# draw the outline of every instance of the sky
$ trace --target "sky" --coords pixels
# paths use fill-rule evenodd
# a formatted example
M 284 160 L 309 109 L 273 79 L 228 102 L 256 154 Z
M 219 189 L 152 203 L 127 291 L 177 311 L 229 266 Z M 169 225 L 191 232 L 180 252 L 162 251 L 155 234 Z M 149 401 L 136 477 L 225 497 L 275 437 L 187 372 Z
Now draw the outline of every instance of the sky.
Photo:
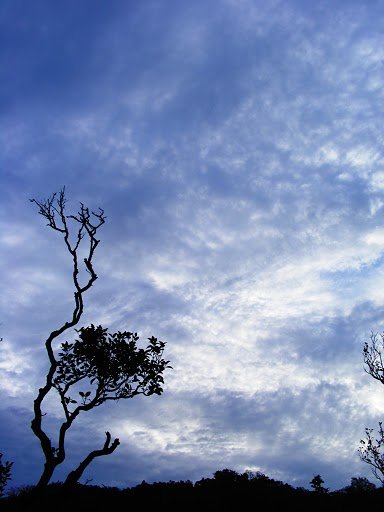
M 92 462 L 80 482 L 122 487 L 146 482 L 210 478 L 216 470 L 255 471 L 305 489 L 318 473 L 331 491 L 349 485 L 352 477 L 363 476 L 379 484 L 357 452 L 366 427 L 376 429 L 384 416 L 384 388 L 364 371 L 363 346 L 373 332 L 383 331 L 384 279 L 384 29 L 384 1 L 228 0 L 66 0 L 2 0 L 0 4 L 0 302 L 0 451 L 5 459 L 14 461 L 11 487 L 36 484 L 43 466 L 42 452 L 30 428 L 33 403 L 48 366 L 44 343 L 49 333 L 71 317 L 74 304 L 70 257 L 59 234 L 49 228 L 30 199 L 45 199 L 65 186 L 68 213 L 76 212 L 81 201 L 91 209 L 104 208 L 107 219 L 97 234 L 100 242 L 93 260 L 98 279 L 85 296 L 85 310 L 77 327 L 101 324 L 112 332 L 126 330 L 137 332 L 143 347 L 152 334 L 166 343 L 164 355 L 173 367 L 164 373 L 164 394 L 110 403 L 81 417 L 69 432 L 67 460 L 52 478 L 58 482 L 90 451 L 102 447 L 107 430 L 122 443 L 114 453 Z M 44 406 L 46 426 L 54 428 L 61 411 L 53 399 Z M 72 340 L 77 333 L 71 329 L 59 341 Z

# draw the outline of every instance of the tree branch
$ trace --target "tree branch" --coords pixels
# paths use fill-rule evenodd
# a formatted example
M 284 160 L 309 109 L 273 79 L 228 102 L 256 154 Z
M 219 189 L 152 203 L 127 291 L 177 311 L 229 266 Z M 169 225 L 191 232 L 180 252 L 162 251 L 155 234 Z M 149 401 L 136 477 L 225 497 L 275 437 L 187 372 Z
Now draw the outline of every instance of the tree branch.
M 88 454 L 79 465 L 76 469 L 69 473 L 65 481 L 65 485 L 72 485 L 78 482 L 88 465 L 97 457 L 108 455 L 114 452 L 114 451 L 120 443 L 119 439 L 117 437 L 111 444 L 111 436 L 109 432 L 106 432 L 106 440 L 102 449 L 93 451 Z

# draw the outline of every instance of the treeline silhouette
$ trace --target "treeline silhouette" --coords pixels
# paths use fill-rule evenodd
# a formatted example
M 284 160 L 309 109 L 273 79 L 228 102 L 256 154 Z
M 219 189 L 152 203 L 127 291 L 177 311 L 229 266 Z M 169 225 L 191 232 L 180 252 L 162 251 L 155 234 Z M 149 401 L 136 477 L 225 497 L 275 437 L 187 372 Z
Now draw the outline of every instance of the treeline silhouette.
M 315 510 L 338 511 L 349 510 L 358 507 L 372 509 L 381 506 L 384 501 L 384 487 L 378 488 L 364 477 L 352 478 L 350 485 L 339 490 L 330 492 L 326 488 L 312 484 L 313 490 L 293 486 L 271 478 L 260 472 L 246 472 L 241 474 L 229 469 L 214 472 L 213 478 L 203 478 L 194 483 L 190 481 L 173 481 L 148 483 L 144 481 L 140 484 L 130 488 L 121 488 L 78 484 L 69 486 L 62 483 L 51 483 L 44 490 L 34 486 L 22 487 L 10 491 L 6 497 L 0 499 L 0 510 L 9 511 L 51 510 L 55 512 L 64 511 L 118 510 L 147 511 L 236 511 L 247 510 L 252 511 L 291 510 L 300 511 Z M 320 479 L 320 474 L 312 482 Z

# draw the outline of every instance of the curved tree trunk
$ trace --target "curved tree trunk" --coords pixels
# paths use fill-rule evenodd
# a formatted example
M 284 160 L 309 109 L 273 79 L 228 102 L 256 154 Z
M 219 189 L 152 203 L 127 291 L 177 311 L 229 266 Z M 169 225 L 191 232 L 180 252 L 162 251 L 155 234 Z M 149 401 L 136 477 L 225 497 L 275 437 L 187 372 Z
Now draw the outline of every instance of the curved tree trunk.
M 48 462 L 48 461 L 44 463 L 44 468 L 39 480 L 36 485 L 37 488 L 42 488 L 47 486 L 51 479 L 55 469 L 57 465 L 53 462 Z

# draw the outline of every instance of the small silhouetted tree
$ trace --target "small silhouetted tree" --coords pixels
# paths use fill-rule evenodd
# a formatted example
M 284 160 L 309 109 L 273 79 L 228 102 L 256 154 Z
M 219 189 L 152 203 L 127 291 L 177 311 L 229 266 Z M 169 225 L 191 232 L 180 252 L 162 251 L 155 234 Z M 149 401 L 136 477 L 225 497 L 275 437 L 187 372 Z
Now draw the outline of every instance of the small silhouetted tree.
M 77 214 L 65 215 L 66 203 L 64 187 L 58 195 L 54 194 L 45 201 L 30 200 L 39 207 L 39 212 L 48 222 L 48 226 L 63 237 L 65 246 L 72 260 L 72 280 L 74 288 L 74 304 L 71 318 L 50 333 L 45 342 L 45 347 L 49 361 L 49 365 L 44 384 L 38 391 L 34 404 L 34 416 L 31 422 L 32 430 L 40 442 L 45 460 L 43 470 L 36 487 L 43 487 L 49 483 L 56 468 L 65 460 L 66 454 L 65 442 L 67 432 L 79 415 L 97 407 L 108 401 L 131 398 L 140 394 L 147 396 L 162 393 L 163 373 L 166 368 L 170 368 L 168 362 L 162 358 L 165 343 L 154 337 L 149 338 L 149 344 L 145 349 L 137 347 L 138 337 L 136 333 L 126 331 L 109 334 L 106 328 L 94 325 L 76 330 L 79 338 L 73 342 L 62 342 L 58 352 L 52 343 L 67 330 L 77 325 L 83 312 L 84 304 L 84 295 L 91 287 L 97 278 L 93 265 L 93 258 L 99 241 L 96 237 L 98 230 L 105 222 L 106 218 L 102 209 L 95 212 L 91 211 L 81 203 Z M 52 392 L 57 392 L 65 419 L 60 425 L 55 444 L 44 429 L 42 406 L 44 399 Z M 118 437 L 112 441 L 110 432 L 106 432 L 106 438 L 103 446 L 89 453 L 67 477 L 64 483 L 72 484 L 77 482 L 89 464 L 97 457 L 111 454 L 120 443 Z M 81 249 L 83 256 L 82 261 L 79 256 Z
M 13 463 L 8 461 L 2 462 L 2 459 L 3 455 L 0 451 L 0 499 L 4 494 L 4 490 L 9 480 L 11 480 L 11 470 Z M 2 342 L 4 338 L 0 338 L 0 342 Z
M 0 499 L 4 494 L 4 490 L 9 480 L 11 480 L 11 470 L 13 463 L 8 461 L 3 462 L 2 459 L 3 455 L 4 454 L 0 453 Z
M 318 493 L 328 493 L 329 489 L 324 487 L 324 485 L 323 487 L 324 481 L 320 475 L 317 475 L 311 480 L 310 484 L 314 491 Z
M 384 432 L 382 422 L 379 422 L 379 427 L 377 433 L 373 434 L 374 430 L 370 428 L 365 429 L 366 438 L 361 440 L 358 452 L 361 460 L 369 465 L 375 477 L 384 485 L 384 456 L 383 452 L 384 442 Z M 364 363 L 365 365 L 364 370 L 376 380 L 384 384 L 384 363 L 383 359 L 384 349 L 384 334 L 377 335 L 372 333 L 369 342 L 364 343 L 363 352 Z

